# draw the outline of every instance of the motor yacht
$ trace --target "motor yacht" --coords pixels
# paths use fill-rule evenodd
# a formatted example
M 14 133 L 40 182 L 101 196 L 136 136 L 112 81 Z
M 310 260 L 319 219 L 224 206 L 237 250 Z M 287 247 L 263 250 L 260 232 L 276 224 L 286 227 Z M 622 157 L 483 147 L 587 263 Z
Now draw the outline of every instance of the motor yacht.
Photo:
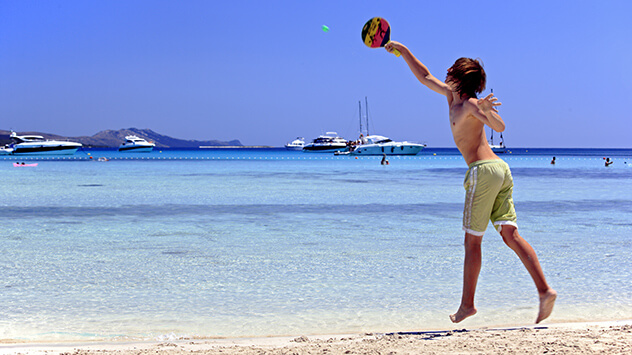
M 413 143 L 405 141 L 401 142 L 394 141 L 387 137 L 379 135 L 369 135 L 369 122 L 368 101 L 365 97 L 366 121 L 366 136 L 364 136 L 362 126 L 362 111 L 361 102 L 359 102 L 359 123 L 361 135 L 357 141 L 351 142 L 349 152 L 339 153 L 340 154 L 346 154 L 358 156 L 383 155 L 415 155 L 425 148 L 426 144 Z
M 155 146 L 155 143 L 151 142 L 139 137 L 134 135 L 130 135 L 125 137 L 126 141 L 120 145 L 118 150 L 122 152 L 151 152 Z
M 416 155 L 427 146 L 426 145 L 417 143 L 405 142 L 396 142 L 384 136 L 378 135 L 370 135 L 359 141 L 361 142 L 351 150 L 349 154 L 358 156 L 363 155 Z
M 82 144 L 74 142 L 53 140 L 46 140 L 43 136 L 35 135 L 18 135 L 12 131 L 10 137 L 15 142 L 9 146 L 12 151 L 8 154 L 19 155 L 73 155 L 78 149 L 82 147 Z M 8 151 L 8 148 L 3 148 L 4 151 Z
M 315 139 L 310 143 L 304 145 L 303 150 L 305 152 L 321 152 L 328 153 L 348 150 L 347 141 L 343 138 L 339 137 L 336 132 L 326 132 L 326 134 L 322 135 Z
M 300 137 L 297 137 L 296 139 L 284 145 L 287 150 L 302 150 L 305 144 L 304 138 Z

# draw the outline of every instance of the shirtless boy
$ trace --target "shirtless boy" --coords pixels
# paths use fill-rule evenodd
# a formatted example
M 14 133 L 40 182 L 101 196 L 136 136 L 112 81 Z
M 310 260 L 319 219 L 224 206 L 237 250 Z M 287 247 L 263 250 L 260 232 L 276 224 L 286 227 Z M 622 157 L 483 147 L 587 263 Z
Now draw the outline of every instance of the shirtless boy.
M 517 228 L 517 219 L 512 198 L 513 182 L 510 170 L 506 163 L 493 153 L 487 142 L 484 128 L 485 124 L 498 132 L 503 132 L 506 126 L 495 107 L 502 104 L 491 94 L 480 100 L 476 96 L 484 90 L 486 82 L 486 75 L 479 61 L 467 58 L 459 58 L 448 71 L 445 82 L 438 80 L 402 43 L 390 42 L 385 47 L 388 52 L 399 51 L 418 80 L 432 90 L 447 97 L 450 125 L 455 143 L 469 167 L 465 180 L 466 197 L 463 218 L 463 229 L 465 233 L 465 255 L 462 299 L 458 312 L 449 316 L 453 323 L 457 323 L 475 314 L 474 298 L 477 282 L 481 267 L 481 244 L 484 233 L 490 220 L 498 230 L 504 241 L 519 257 L 534 281 L 539 294 L 540 305 L 536 323 L 541 322 L 551 314 L 557 294 L 547 283 L 534 249 L 519 235 Z

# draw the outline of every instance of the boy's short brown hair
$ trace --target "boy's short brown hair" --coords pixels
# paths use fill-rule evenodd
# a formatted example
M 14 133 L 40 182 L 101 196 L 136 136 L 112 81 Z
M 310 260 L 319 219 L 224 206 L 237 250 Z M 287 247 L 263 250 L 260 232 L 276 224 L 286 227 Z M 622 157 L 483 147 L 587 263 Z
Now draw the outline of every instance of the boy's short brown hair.
M 469 97 L 476 98 L 478 93 L 480 93 L 485 89 L 486 83 L 486 74 L 481 63 L 478 59 L 474 59 L 462 57 L 458 59 L 448 71 L 446 82 L 453 82 L 455 86 L 455 89 L 461 96 L 466 95 Z

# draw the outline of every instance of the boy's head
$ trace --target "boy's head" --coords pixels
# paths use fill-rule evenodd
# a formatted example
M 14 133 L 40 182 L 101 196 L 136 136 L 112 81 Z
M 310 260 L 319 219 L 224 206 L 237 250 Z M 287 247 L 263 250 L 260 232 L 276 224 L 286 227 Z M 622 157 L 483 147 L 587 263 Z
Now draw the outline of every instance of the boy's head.
M 476 98 L 478 93 L 480 93 L 485 89 L 486 83 L 486 75 L 482 65 L 479 60 L 475 59 L 461 57 L 454 64 L 448 71 L 445 82 L 452 85 L 453 89 L 462 96 L 465 95 L 469 97 Z

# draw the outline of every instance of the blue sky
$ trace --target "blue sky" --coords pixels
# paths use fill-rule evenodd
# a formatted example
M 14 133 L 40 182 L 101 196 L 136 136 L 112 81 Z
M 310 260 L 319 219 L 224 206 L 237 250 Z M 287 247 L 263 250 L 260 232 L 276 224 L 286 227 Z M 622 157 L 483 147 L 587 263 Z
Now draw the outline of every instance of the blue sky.
M 392 39 L 402 42 L 440 78 L 459 56 L 482 58 L 488 77 L 488 87 L 502 100 L 501 114 L 506 123 L 505 142 L 509 147 L 632 147 L 632 126 L 629 106 L 632 102 L 632 26 L 628 17 L 632 11 L 631 1 L 347 1 L 257 1 L 41 0 L 0 0 L 0 129 L 47 132 L 70 136 L 92 135 L 104 129 L 147 128 L 176 138 L 238 140 L 244 144 L 280 146 L 299 135 L 311 140 L 325 131 L 336 131 L 349 140 L 358 136 L 358 102 L 368 96 L 371 131 L 398 140 L 424 142 L 433 147 L 454 147 L 447 119 L 447 100 L 417 83 L 404 61 L 381 49 L 366 49 L 359 36 L 363 23 L 373 16 L 387 17 L 392 27 Z M 327 25 L 331 30 L 325 33 L 320 26 Z

